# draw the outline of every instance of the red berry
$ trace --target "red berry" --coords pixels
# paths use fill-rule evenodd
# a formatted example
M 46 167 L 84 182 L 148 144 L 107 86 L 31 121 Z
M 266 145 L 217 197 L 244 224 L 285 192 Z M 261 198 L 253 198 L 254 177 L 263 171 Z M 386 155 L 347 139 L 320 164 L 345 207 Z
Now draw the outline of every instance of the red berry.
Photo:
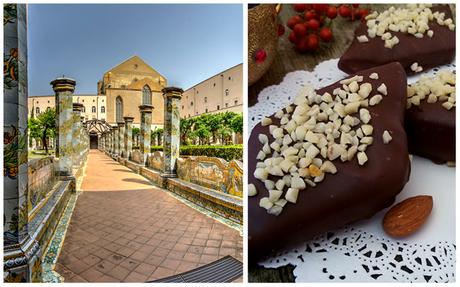
M 285 31 L 285 29 L 284 25 L 280 24 L 279 23 L 277 32 L 279 37 L 283 35 L 284 35 Z
M 288 20 L 287 25 L 290 29 L 293 29 L 295 25 L 302 22 L 303 21 L 301 17 L 299 15 L 295 15 L 293 16 Z
M 326 42 L 330 42 L 332 40 L 333 36 L 331 29 L 327 27 L 324 27 L 320 30 L 319 35 L 322 40 Z
M 333 19 L 337 17 L 337 8 L 334 6 L 329 6 L 327 11 L 326 12 L 327 17 L 331 19 Z
M 326 20 L 326 16 L 320 16 L 319 22 L 321 27 L 325 22 Z
M 308 50 L 313 51 L 318 49 L 319 45 L 319 39 L 317 35 L 315 34 L 309 34 L 307 37 L 307 46 Z
M 328 4 L 312 4 L 313 8 L 316 12 L 321 13 L 326 12 L 329 6 Z
M 306 24 L 307 28 L 312 29 L 310 30 L 315 30 L 319 29 L 320 25 L 320 22 L 318 20 L 314 19 L 310 19 Z
M 351 9 L 345 5 L 341 5 L 338 10 L 338 14 L 342 17 L 347 18 L 345 17 L 350 17 L 351 15 Z
M 362 19 L 363 19 L 369 14 L 369 10 L 367 9 L 361 8 L 363 9 L 359 9 L 357 12 L 361 18 Z
M 355 8 L 359 7 L 360 4 L 353 4 L 351 5 Z
M 315 11 L 311 10 L 310 11 L 306 11 L 304 14 L 304 17 L 306 21 L 313 19 L 317 19 L 318 17 L 317 13 Z
M 291 43 L 296 44 L 298 41 L 298 37 L 297 39 L 296 35 L 294 31 L 291 31 L 288 38 Z
M 297 51 L 303 53 L 308 51 L 308 37 L 303 37 L 300 39 L 295 43 L 296 45 L 295 47 Z
M 293 4 L 293 9 L 297 12 L 302 12 L 306 10 L 307 8 L 307 4 Z
M 305 25 L 301 23 L 295 25 L 293 30 L 296 36 L 299 37 L 305 36 L 307 33 L 307 29 Z
M 257 64 L 262 64 L 265 60 L 267 56 L 267 54 L 265 50 L 264 49 L 260 49 L 255 52 L 255 57 L 254 55 Z

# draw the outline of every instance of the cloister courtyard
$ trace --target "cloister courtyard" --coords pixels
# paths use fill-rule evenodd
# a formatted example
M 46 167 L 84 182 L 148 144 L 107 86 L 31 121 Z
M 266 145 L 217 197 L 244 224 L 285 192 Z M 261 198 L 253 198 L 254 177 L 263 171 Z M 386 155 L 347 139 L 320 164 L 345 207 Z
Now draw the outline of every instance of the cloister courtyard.
M 55 270 L 68 282 L 143 282 L 155 280 L 194 269 L 228 255 L 233 256 L 242 262 L 242 238 L 239 231 L 226 225 L 199 211 L 161 189 L 154 186 L 146 179 L 114 161 L 98 150 L 91 150 L 88 156 L 88 161 L 79 196 Z
M 23 4 L 5 4 L 4 9 L 5 58 L 4 89 L 4 234 L 4 282 L 242 282 L 243 266 L 243 192 L 242 146 L 231 146 L 232 138 L 241 138 L 242 117 L 236 113 L 226 113 L 182 119 L 179 111 L 184 92 L 180 87 L 165 86 L 154 92 L 147 85 L 131 91 L 134 101 L 113 99 L 113 111 L 108 108 L 107 115 L 116 122 L 84 117 L 84 104 L 73 101 L 78 80 L 64 76 L 53 79 L 49 87 L 55 95 L 46 99 L 55 106 L 34 115 L 35 108 L 30 109 L 28 102 L 27 6 Z M 152 124 L 161 119 L 161 132 Z M 218 128 L 225 122 L 233 127 Z M 192 144 L 207 143 L 205 147 Z M 207 126 L 214 126 L 210 131 Z

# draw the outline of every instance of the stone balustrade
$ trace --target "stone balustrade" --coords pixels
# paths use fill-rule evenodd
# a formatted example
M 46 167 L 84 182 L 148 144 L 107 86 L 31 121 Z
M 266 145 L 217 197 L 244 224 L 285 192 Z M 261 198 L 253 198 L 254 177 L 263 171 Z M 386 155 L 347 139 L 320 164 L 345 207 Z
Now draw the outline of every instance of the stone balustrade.
M 164 156 L 163 152 L 158 151 L 149 155 L 147 159 L 147 165 L 148 167 L 161 172 L 163 171 L 164 163 Z
M 177 174 L 178 178 L 188 182 L 194 183 L 223 193 L 235 196 L 242 197 L 243 189 L 243 171 L 242 162 L 235 160 L 228 162 L 221 158 L 201 156 L 191 156 L 186 158 L 179 158 L 177 162 Z
M 132 154 L 133 159 L 120 162 L 129 168 L 147 178 L 155 184 L 170 191 L 195 204 L 238 224 L 242 224 L 243 202 L 242 198 L 243 190 L 243 171 L 242 162 L 235 160 L 228 162 L 220 158 L 202 156 L 194 157 L 185 157 L 177 159 L 177 177 L 164 177 L 164 153 L 159 151 L 150 154 L 147 158 L 145 167 L 142 162 L 143 159 L 141 151 L 134 150 Z
M 139 164 L 143 164 L 143 158 L 144 160 L 143 153 L 139 150 L 137 149 L 132 151 L 132 158 L 131 160 Z
M 49 195 L 52 188 L 55 184 L 57 180 L 55 167 L 56 163 L 55 158 L 52 156 L 43 158 L 29 161 L 28 166 L 28 191 L 27 198 L 29 214 L 29 217 L 36 212 L 48 195 Z

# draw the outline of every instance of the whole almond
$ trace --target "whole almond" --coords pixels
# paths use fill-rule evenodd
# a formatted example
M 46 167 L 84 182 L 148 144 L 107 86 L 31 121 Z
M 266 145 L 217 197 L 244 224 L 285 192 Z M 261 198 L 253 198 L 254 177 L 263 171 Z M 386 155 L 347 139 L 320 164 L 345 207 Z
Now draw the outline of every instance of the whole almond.
M 418 230 L 426 221 L 431 212 L 433 205 L 433 200 L 431 196 L 423 195 L 411 197 L 393 206 L 385 215 L 382 222 L 384 230 L 388 235 L 395 237 L 403 237 L 411 234 Z

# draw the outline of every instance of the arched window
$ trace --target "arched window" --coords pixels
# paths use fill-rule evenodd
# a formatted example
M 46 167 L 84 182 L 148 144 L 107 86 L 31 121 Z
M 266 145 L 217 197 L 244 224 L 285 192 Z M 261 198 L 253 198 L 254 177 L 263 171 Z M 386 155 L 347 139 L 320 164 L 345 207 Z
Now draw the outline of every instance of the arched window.
M 116 122 L 122 122 L 123 120 L 123 101 L 121 97 L 119 95 L 116 99 Z
M 92 106 L 92 113 L 96 113 L 96 107 L 94 106 Z
M 103 106 L 101 106 L 101 113 L 105 113 L 105 107 Z
M 40 112 L 40 108 L 38 107 L 36 107 L 36 114 L 39 114 Z
M 151 105 L 151 90 L 148 85 L 146 85 L 143 87 L 142 94 L 142 104 L 147 105 Z

